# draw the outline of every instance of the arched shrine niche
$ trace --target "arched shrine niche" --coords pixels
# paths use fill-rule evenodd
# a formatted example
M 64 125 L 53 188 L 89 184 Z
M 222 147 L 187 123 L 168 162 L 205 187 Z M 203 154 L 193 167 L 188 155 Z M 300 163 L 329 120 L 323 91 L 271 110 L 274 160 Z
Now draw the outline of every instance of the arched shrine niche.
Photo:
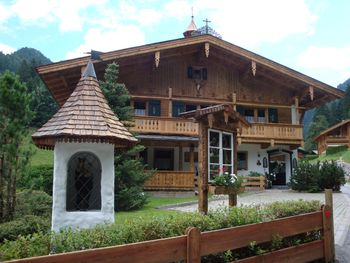
M 67 173 L 67 188 L 66 211 L 82 211 L 101 210 L 101 163 L 98 157 L 94 154 L 90 152 L 78 152 L 72 156 L 68 162 Z

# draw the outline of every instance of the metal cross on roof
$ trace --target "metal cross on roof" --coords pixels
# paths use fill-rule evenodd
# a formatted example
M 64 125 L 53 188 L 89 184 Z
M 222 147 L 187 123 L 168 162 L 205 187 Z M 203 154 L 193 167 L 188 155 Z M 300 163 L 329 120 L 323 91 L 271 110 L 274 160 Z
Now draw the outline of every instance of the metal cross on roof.
M 206 34 L 208 34 L 208 23 L 212 22 L 210 21 L 206 18 L 206 19 L 202 21 L 206 23 L 205 29 L 206 27 Z

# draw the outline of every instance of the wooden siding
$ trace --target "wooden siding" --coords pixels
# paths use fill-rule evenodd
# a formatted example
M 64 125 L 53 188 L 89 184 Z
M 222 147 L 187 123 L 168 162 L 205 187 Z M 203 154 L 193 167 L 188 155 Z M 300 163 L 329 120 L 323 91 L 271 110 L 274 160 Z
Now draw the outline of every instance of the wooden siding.
M 179 58 L 171 57 L 163 59 L 161 58 L 159 67 L 155 68 L 151 60 L 147 63 L 137 64 L 129 66 L 128 70 L 123 71 L 123 68 L 120 69 L 119 81 L 126 84 L 130 93 L 134 96 L 156 96 L 168 97 L 168 89 L 172 87 L 172 97 L 198 98 L 210 100 L 216 99 L 221 100 L 230 101 L 230 96 L 235 92 L 238 101 L 257 103 L 275 104 L 291 106 L 294 102 L 293 98 L 295 94 L 291 89 L 282 89 L 278 86 L 266 84 L 255 84 L 250 80 L 251 76 L 246 80 L 244 73 L 240 73 L 239 68 L 234 65 L 230 65 L 216 60 L 211 56 L 206 59 L 203 53 L 196 56 L 187 56 Z M 207 69 L 207 80 L 202 80 L 200 91 L 197 92 L 195 80 L 188 78 L 187 73 L 188 66 Z

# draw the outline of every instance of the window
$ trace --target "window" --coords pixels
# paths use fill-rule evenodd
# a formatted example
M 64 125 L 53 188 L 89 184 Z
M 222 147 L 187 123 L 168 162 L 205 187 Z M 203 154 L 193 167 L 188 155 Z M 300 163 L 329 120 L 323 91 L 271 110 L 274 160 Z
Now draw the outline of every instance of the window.
M 254 122 L 254 110 L 252 109 L 248 109 L 241 106 L 237 106 L 237 107 L 236 111 L 241 115 L 244 117 L 245 117 L 246 120 L 251 123 L 252 122 Z
M 136 116 L 145 116 L 146 114 L 146 102 L 144 101 L 135 101 L 134 104 L 134 112 Z
M 227 133 L 215 130 L 209 129 L 208 132 L 208 142 L 209 152 L 208 161 L 209 169 L 208 167 L 209 173 L 209 180 L 211 180 L 216 176 L 223 173 L 229 173 L 229 174 L 233 173 L 233 137 L 231 133 Z
M 186 104 L 185 106 L 185 110 L 186 112 L 189 111 L 196 110 L 197 109 L 197 105 Z
M 160 102 L 159 100 L 150 100 L 149 103 L 148 115 L 151 116 L 158 116 L 162 115 L 159 113 L 161 113 Z
M 272 123 L 278 123 L 278 113 L 277 109 L 273 108 L 269 108 L 268 110 L 269 122 Z
M 246 152 L 237 152 L 237 170 L 248 170 L 248 153 Z
M 161 149 L 157 148 L 159 149 L 154 149 L 154 169 L 163 170 L 174 170 L 174 150 L 172 149 Z
M 254 110 L 252 109 L 245 109 L 244 114 L 246 120 L 251 123 L 254 122 Z
M 258 109 L 258 117 L 257 122 L 260 123 L 264 123 L 265 121 L 265 109 Z
M 67 187 L 66 210 L 69 211 L 76 211 L 99 210 L 101 209 L 101 166 L 100 161 L 97 156 L 92 153 L 88 152 L 80 152 L 73 155 L 70 159 L 68 163 L 67 176 Z
M 201 67 L 195 67 L 189 66 L 187 70 L 187 74 L 188 78 L 192 79 L 203 80 L 207 80 L 208 76 L 208 73 L 207 68 Z
M 184 112 L 185 108 L 185 104 L 182 102 L 178 101 L 174 101 L 172 104 L 172 116 L 174 117 L 178 117 L 180 113 Z

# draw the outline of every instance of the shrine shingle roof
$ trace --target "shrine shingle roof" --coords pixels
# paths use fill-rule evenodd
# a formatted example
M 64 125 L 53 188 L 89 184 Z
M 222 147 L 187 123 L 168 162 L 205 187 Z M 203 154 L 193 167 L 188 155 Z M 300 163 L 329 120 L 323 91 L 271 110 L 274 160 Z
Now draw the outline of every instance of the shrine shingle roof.
M 64 104 L 52 118 L 32 135 L 33 141 L 38 147 L 45 148 L 53 148 L 57 141 L 82 142 L 94 142 L 111 143 L 118 147 L 129 146 L 137 141 L 118 119 L 110 108 L 100 88 L 97 80 L 93 74 L 89 74 L 93 71 L 93 67 L 91 63 L 87 68 L 74 91 Z M 92 66 L 92 71 L 88 72 L 89 66 Z

